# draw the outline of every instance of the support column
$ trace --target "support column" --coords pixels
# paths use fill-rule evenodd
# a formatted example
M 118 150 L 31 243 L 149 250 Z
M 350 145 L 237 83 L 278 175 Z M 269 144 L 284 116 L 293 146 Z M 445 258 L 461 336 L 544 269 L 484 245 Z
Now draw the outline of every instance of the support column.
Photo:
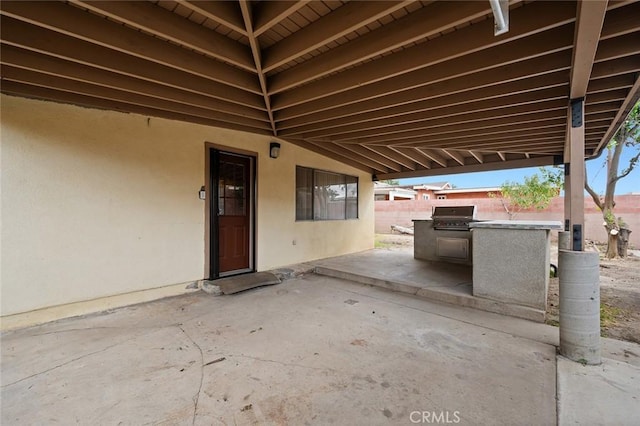
M 599 261 L 598 252 L 584 252 L 584 216 L 585 152 L 584 98 L 570 100 L 568 115 L 567 138 L 565 149 L 565 229 L 570 241 L 563 241 L 569 250 L 559 249 L 559 259 L 560 333 L 560 353 L 571 360 L 588 364 L 599 364 L 601 360 L 600 334 Z
M 582 251 L 584 247 L 584 203 L 585 169 L 584 153 L 585 147 L 584 104 L 584 98 L 571 99 L 568 114 L 568 122 L 567 139 L 565 153 L 565 231 L 571 232 L 571 249 L 575 251 Z

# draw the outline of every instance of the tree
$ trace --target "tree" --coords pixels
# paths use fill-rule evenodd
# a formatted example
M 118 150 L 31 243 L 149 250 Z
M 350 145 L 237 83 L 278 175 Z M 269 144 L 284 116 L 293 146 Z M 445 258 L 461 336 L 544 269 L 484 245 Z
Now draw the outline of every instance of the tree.
M 640 156 L 640 102 L 633 107 L 625 121 L 608 144 L 606 162 L 607 174 L 605 192 L 603 197 L 596 193 L 588 183 L 585 173 L 585 188 L 603 214 L 604 224 L 608 237 L 607 258 L 615 258 L 620 254 L 618 249 L 620 234 L 628 235 L 630 232 L 620 217 L 616 218 L 614 211 L 615 207 L 614 195 L 617 182 L 631 173 L 638 163 Z M 633 154 L 626 168 L 619 170 L 621 153 L 626 149 L 638 151 Z M 626 241 L 622 241 L 622 254 L 626 255 Z
M 379 181 L 390 185 L 398 185 L 399 183 L 400 182 L 396 179 L 388 179 L 390 180 L 385 180 Z
M 544 168 L 540 168 L 540 174 L 525 177 L 524 183 L 516 183 L 507 181 L 500 186 L 500 194 L 490 193 L 490 196 L 499 198 L 511 221 L 521 210 L 534 208 L 541 210 L 549 206 L 552 199 L 558 195 L 563 184 L 563 171 Z

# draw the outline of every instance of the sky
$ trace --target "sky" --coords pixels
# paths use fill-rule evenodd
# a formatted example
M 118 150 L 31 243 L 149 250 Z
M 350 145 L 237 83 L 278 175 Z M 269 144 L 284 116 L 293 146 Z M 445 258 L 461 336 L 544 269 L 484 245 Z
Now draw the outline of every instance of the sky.
M 524 181 L 524 177 L 533 175 L 540 170 L 536 167 L 526 168 L 485 172 L 481 172 L 449 175 L 433 176 L 418 178 L 399 179 L 399 184 L 404 185 L 447 181 L 459 188 L 498 187 L 507 181 L 520 183 Z M 599 158 L 587 161 L 587 172 L 588 182 L 597 193 L 604 194 L 606 179 L 606 148 Z M 640 193 L 640 165 L 638 165 L 628 176 L 618 181 L 616 188 L 616 194 Z M 621 170 L 627 167 L 629 160 L 633 155 L 635 151 L 628 148 L 621 154 L 620 166 Z

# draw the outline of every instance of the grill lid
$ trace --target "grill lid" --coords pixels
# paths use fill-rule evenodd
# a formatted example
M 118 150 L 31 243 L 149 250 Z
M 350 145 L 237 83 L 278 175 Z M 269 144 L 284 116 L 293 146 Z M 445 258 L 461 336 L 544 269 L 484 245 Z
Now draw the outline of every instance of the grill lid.
M 446 217 L 447 218 L 456 218 L 472 220 L 476 218 L 476 206 L 439 206 L 434 208 L 432 214 L 432 218 L 434 219 Z

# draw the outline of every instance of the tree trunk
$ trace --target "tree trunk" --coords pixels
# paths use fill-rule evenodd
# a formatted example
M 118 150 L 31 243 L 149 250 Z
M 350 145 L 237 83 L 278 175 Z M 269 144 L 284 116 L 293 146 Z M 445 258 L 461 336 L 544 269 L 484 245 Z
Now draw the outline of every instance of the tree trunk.
M 619 235 L 617 234 L 613 234 L 609 233 L 608 240 L 608 245 L 606 255 L 607 258 L 610 259 L 616 258 L 618 255 L 618 239 Z
M 627 257 L 627 252 L 629 241 L 629 235 L 632 231 L 625 228 L 621 228 L 619 232 L 617 243 L 618 253 L 620 257 L 625 258 Z

